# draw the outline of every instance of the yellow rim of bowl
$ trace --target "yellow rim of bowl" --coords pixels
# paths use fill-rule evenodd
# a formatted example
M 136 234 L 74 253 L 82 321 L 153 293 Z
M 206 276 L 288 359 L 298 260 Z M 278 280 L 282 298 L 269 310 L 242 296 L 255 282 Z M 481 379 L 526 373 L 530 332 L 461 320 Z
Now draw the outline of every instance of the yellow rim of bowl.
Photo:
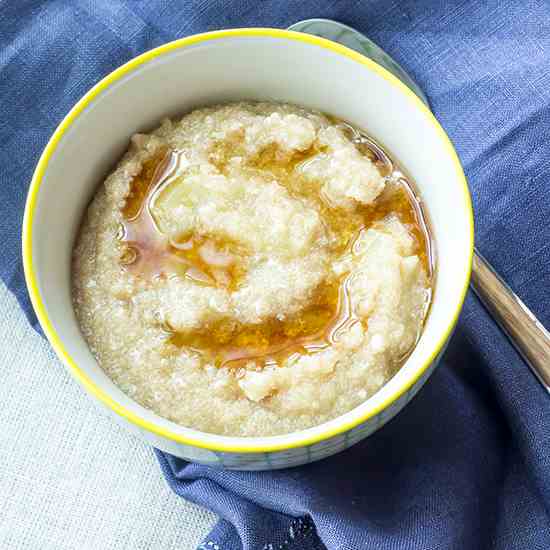
M 146 52 L 123 65 L 105 77 L 80 99 L 55 130 L 40 158 L 32 178 L 24 214 L 22 240 L 25 277 L 31 300 L 39 321 L 54 350 L 86 390 L 122 417 L 143 429 L 179 443 L 220 452 L 251 453 L 263 453 L 310 445 L 343 433 L 364 422 L 390 405 L 414 385 L 438 355 L 456 324 L 469 284 L 474 243 L 473 236 L 473 212 L 469 191 L 463 170 L 452 143 L 432 113 L 416 95 L 396 77 L 373 61 L 354 51 L 331 41 L 314 36 L 285 30 L 266 28 L 244 28 L 239 29 L 215 31 L 191 36 L 171 42 Z M 344 422 L 317 434 L 306 435 L 291 442 L 277 441 L 260 445 L 249 439 L 240 437 L 232 438 L 236 443 L 214 443 L 206 442 L 197 437 L 181 435 L 159 426 L 141 417 L 118 403 L 92 381 L 78 366 L 68 353 L 50 321 L 39 291 L 32 256 L 32 232 L 33 218 L 40 186 L 49 162 L 61 139 L 85 108 L 100 94 L 131 71 L 161 55 L 199 43 L 231 37 L 267 37 L 295 41 L 314 45 L 351 59 L 375 72 L 407 96 L 426 114 L 440 137 L 454 163 L 457 176 L 462 185 L 464 198 L 463 207 L 470 223 L 470 259 L 464 274 L 463 286 L 457 308 L 444 333 L 428 359 L 416 372 L 381 403 L 365 412 L 361 417 Z

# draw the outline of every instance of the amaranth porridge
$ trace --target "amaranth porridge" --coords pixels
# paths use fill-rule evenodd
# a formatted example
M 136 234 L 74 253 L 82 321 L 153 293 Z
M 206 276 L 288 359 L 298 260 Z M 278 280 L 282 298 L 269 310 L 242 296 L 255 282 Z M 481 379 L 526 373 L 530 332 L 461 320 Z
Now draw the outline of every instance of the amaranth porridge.
M 348 124 L 299 107 L 272 103 L 236 103 L 196 110 L 176 121 L 166 120 L 153 133 L 134 135 L 127 153 L 96 194 L 85 216 L 74 252 L 73 271 L 74 306 L 84 335 L 98 362 L 115 384 L 138 403 L 177 423 L 210 433 L 245 436 L 264 436 L 282 434 L 317 425 L 346 412 L 365 401 L 395 374 L 412 350 L 420 334 L 430 301 L 431 272 L 429 242 L 422 215 L 404 175 L 380 147 Z

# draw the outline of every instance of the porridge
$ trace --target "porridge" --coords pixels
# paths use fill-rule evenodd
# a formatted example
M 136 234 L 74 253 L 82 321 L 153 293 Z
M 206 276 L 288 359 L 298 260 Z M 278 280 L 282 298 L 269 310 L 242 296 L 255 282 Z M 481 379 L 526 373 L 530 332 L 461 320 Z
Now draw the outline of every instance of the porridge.
M 376 143 L 344 122 L 293 106 L 273 103 L 236 103 L 193 111 L 178 121 L 165 120 L 154 133 L 133 135 L 130 149 L 96 194 L 85 217 L 73 255 L 73 294 L 75 309 L 83 334 L 102 368 L 128 396 L 162 416 L 187 427 L 218 434 L 245 436 L 269 436 L 311 427 L 349 411 L 367 399 L 394 375 L 416 344 L 429 306 L 431 279 L 430 247 L 422 212 L 403 173 Z

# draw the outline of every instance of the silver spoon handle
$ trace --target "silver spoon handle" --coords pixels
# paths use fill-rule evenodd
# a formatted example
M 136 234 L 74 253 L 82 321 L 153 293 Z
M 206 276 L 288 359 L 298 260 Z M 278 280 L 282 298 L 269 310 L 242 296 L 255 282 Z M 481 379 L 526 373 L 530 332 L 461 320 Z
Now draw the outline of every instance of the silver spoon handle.
M 506 334 L 535 375 L 550 394 L 550 334 L 541 323 L 522 301 L 498 275 L 480 253 L 476 249 L 473 260 L 471 284 L 473 289 L 485 307 Z
M 486 308 L 507 335 L 532 371 L 550 394 L 550 334 L 519 298 L 496 273 L 488 263 L 476 250 L 474 256 L 471 285 Z M 324 19 L 309 19 L 292 25 L 289 30 L 313 34 L 336 42 L 355 50 L 378 63 L 404 82 L 429 107 L 428 100 L 420 88 L 408 74 L 386 52 L 365 36 L 354 29 L 338 22 Z

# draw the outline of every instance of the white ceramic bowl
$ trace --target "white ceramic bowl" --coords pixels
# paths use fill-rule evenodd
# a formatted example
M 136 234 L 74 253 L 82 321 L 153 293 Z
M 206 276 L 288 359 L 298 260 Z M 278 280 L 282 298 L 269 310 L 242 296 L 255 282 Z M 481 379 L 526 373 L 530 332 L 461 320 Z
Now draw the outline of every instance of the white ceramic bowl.
M 33 305 L 47 337 L 63 363 L 88 392 L 112 410 L 120 420 L 154 446 L 185 459 L 234 469 L 266 469 L 293 466 L 322 458 L 346 448 L 372 433 L 397 413 L 419 389 L 435 367 L 459 315 L 469 281 L 473 244 L 473 219 L 468 187 L 452 144 L 432 114 L 408 88 L 383 68 L 352 50 L 316 37 L 273 29 L 237 29 L 193 36 L 164 45 L 137 57 L 103 79 L 79 101 L 55 131 L 36 168 L 26 204 L 23 233 L 23 252 L 26 278 Z M 410 173 L 418 187 L 430 217 L 437 250 L 437 281 L 431 311 L 420 341 L 405 365 L 387 384 L 363 404 L 344 415 L 319 426 L 284 436 L 248 438 L 228 437 L 207 434 L 177 425 L 138 405 L 119 390 L 98 366 L 81 334 L 71 305 L 70 278 L 71 253 L 79 223 L 95 190 L 127 147 L 133 132 L 151 130 L 164 116 L 181 114 L 203 105 L 244 99 L 286 101 L 326 112 L 359 126 L 386 146 Z

